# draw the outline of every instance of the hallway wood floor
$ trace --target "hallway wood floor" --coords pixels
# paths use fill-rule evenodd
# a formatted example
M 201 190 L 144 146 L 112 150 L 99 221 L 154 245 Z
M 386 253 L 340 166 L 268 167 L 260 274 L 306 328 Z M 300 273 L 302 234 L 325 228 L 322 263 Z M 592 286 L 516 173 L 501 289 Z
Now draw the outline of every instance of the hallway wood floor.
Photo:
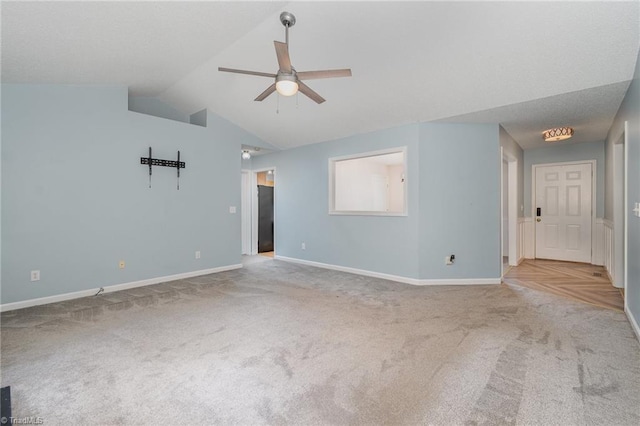
M 602 307 L 620 311 L 624 311 L 624 301 L 620 290 L 612 286 L 603 267 L 588 264 L 538 259 L 532 260 L 527 259 L 518 266 L 511 268 L 503 278 L 503 284 L 516 285 L 546 292 Z

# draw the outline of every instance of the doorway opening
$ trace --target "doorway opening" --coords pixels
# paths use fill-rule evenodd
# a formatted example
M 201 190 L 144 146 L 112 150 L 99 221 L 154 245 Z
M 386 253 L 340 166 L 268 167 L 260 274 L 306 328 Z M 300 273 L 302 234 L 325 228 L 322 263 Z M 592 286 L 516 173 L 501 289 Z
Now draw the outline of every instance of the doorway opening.
M 517 159 L 501 149 L 502 153 L 501 172 L 501 274 L 503 277 L 510 267 L 518 265 L 517 214 L 518 195 L 517 182 Z
M 252 225 L 254 230 L 252 242 L 252 254 L 258 254 L 265 257 L 273 258 L 275 254 L 275 168 L 254 171 L 255 186 L 253 186 L 254 190 L 254 203 Z

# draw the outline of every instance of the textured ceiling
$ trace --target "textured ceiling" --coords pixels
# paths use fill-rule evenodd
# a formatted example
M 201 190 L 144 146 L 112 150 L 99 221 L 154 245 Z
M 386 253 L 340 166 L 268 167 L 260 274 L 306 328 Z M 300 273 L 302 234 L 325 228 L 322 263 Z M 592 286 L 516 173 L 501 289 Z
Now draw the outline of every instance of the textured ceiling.
M 28 82 L 62 84 L 120 84 L 129 86 L 132 95 L 156 96 L 204 62 L 219 53 L 271 15 L 279 11 L 286 2 L 239 2 L 232 5 L 222 2 L 96 2 L 89 1 L 61 2 L 57 1 L 15 2 L 2 1 L 2 82 Z
M 155 96 L 188 114 L 206 107 L 278 147 L 287 148 L 420 121 L 487 121 L 500 123 L 525 149 L 540 146 L 542 130 L 561 124 L 577 128 L 572 142 L 603 140 L 631 79 L 638 53 L 640 17 L 638 1 L 626 2 L 274 2 L 182 2 L 178 3 L 2 2 L 2 81 L 7 82 L 127 84 L 134 95 Z M 219 66 L 269 72 L 278 70 L 272 40 L 284 40 L 284 29 L 277 18 L 283 9 L 295 14 L 298 22 L 290 31 L 290 52 L 293 64 L 299 71 L 351 67 L 354 77 L 308 81 L 310 86 L 328 100 L 319 106 L 302 95 L 286 98 L 272 95 L 261 103 L 252 100 L 272 82 L 267 78 L 217 72 Z

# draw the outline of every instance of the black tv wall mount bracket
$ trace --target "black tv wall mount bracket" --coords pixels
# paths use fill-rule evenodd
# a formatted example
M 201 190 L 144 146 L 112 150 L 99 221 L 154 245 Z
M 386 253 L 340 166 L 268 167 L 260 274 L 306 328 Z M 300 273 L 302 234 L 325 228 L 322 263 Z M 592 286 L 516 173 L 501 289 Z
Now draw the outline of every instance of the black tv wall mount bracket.
M 179 190 L 180 168 L 186 168 L 186 163 L 180 160 L 180 151 L 177 151 L 177 160 L 166 160 L 162 159 L 152 158 L 152 149 L 153 148 L 149 147 L 149 152 L 148 157 L 140 157 L 140 164 L 144 165 L 148 165 L 149 171 L 149 188 L 151 188 L 152 166 L 158 166 L 175 168 L 177 171 L 177 189 Z

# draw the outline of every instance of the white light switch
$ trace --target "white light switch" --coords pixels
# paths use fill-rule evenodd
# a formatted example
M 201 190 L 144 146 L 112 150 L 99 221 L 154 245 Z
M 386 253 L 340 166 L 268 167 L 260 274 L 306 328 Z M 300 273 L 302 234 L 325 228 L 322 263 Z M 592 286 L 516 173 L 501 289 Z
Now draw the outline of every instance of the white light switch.
M 229 213 L 234 214 L 236 213 L 236 206 L 230 206 L 229 209 Z
M 640 217 L 640 204 L 639 202 L 635 202 L 633 211 L 635 216 L 638 217 Z

